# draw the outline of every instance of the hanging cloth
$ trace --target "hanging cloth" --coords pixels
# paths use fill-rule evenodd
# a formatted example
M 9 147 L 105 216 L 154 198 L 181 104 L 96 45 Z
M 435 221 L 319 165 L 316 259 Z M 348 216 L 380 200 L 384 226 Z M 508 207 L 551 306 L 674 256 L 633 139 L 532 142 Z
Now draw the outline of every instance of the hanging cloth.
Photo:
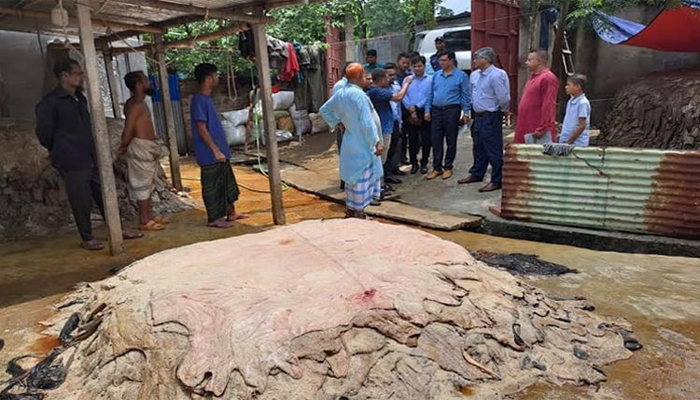
M 297 78 L 297 74 L 301 71 L 297 58 L 296 53 L 291 43 L 287 43 L 288 51 L 288 55 L 286 63 L 282 73 L 279 80 L 290 82 Z

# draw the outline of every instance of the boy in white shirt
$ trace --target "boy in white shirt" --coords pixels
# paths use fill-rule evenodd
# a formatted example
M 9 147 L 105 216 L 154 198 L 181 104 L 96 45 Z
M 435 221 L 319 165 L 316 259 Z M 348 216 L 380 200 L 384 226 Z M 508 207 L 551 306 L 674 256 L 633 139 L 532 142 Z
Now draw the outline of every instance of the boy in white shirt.
M 566 113 L 562 125 L 562 129 L 559 138 L 559 142 L 565 144 L 574 145 L 578 147 L 587 147 L 589 144 L 589 133 L 590 125 L 591 105 L 584 92 L 584 88 L 587 78 L 583 75 L 577 74 L 568 78 L 565 88 L 567 94 L 571 96 L 567 104 Z

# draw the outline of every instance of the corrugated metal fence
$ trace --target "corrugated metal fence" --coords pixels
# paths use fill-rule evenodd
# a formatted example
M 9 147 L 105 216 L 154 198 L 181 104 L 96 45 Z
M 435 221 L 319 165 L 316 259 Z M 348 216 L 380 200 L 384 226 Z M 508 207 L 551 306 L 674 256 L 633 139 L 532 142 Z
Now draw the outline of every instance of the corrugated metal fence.
M 690 239 L 700 239 L 700 152 L 618 148 L 576 148 L 570 156 L 553 157 L 542 153 L 542 145 L 516 145 L 508 147 L 504 160 L 504 174 L 501 215 L 505 218 L 536 222 L 618 231 L 635 232 Z
M 178 151 L 181 156 L 187 153 L 187 147 L 184 122 L 181 101 L 180 87 L 177 75 L 169 75 L 168 80 L 172 108 L 175 125 L 175 131 Z M 154 115 L 153 117 L 156 129 L 156 135 L 161 139 L 167 142 L 166 125 L 162 97 L 162 92 L 159 87 L 157 80 L 155 76 L 149 76 L 152 87 L 156 88 L 156 94 L 152 96 Z

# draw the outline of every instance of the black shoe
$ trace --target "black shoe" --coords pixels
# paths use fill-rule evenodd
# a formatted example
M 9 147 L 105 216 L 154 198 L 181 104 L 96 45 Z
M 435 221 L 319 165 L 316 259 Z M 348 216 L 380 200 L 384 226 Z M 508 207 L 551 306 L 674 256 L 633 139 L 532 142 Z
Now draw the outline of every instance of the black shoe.
M 413 165 L 410 172 L 412 174 L 410 175 L 415 175 L 419 170 L 419 169 L 418 165 Z
M 380 206 L 381 204 L 381 200 L 379 199 L 372 199 L 372 201 L 370 203 L 371 206 Z
M 395 188 L 392 188 L 394 187 L 388 184 L 385 184 L 383 188 L 383 191 L 390 192 L 394 192 L 395 190 Z
M 394 175 L 402 176 L 406 176 L 407 174 L 407 173 L 397 168 L 391 173 Z
M 428 173 L 428 167 L 426 166 L 422 166 L 420 169 L 420 173 L 424 175 Z
M 399 184 L 403 183 L 403 181 L 399 179 L 392 176 L 389 176 L 385 178 L 385 182 L 392 184 Z

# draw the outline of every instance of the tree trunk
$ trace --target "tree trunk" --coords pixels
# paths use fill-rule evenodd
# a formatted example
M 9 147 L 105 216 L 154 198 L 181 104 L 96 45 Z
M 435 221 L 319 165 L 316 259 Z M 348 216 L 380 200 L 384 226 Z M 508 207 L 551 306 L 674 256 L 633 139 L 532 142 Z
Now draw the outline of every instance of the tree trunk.
M 566 20 L 569 12 L 570 2 L 569 0 L 563 2 L 560 8 L 560 12 L 559 21 L 557 21 L 557 26 L 555 39 L 553 44 L 552 57 L 552 64 L 551 69 L 554 74 L 560 78 L 560 82 L 559 92 L 557 98 L 557 119 L 562 120 L 566 108 L 566 104 L 568 97 L 564 89 L 567 76 L 565 71 L 565 67 L 563 59 L 563 53 L 564 41 L 566 33 Z

